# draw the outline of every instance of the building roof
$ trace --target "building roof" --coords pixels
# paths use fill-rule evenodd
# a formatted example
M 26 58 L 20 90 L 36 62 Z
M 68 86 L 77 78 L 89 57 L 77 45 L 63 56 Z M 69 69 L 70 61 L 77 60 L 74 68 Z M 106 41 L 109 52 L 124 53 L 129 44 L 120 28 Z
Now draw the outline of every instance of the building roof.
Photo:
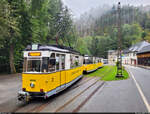
M 150 52 L 150 45 L 143 47 L 137 54 L 145 53 Z
M 124 49 L 123 52 L 123 54 L 126 54 L 130 52 L 130 50 L 128 49 Z
M 147 41 L 143 41 L 141 42 L 140 42 L 130 47 L 129 50 L 131 52 L 138 52 L 144 47 L 150 45 L 150 43 L 146 42 Z

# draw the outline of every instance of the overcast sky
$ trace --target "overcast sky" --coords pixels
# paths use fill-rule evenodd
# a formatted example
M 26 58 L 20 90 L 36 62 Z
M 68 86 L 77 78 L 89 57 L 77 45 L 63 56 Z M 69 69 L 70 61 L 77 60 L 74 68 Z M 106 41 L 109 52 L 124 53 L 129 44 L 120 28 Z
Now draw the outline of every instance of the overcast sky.
M 112 5 L 113 4 L 118 4 L 116 3 L 121 2 L 122 6 L 124 4 L 136 5 L 134 6 L 143 5 L 150 5 L 150 0 L 62 0 L 64 4 L 68 6 L 69 9 L 71 9 L 71 11 L 75 18 L 81 16 L 79 15 L 91 9 L 92 8 L 97 7 L 104 4 Z

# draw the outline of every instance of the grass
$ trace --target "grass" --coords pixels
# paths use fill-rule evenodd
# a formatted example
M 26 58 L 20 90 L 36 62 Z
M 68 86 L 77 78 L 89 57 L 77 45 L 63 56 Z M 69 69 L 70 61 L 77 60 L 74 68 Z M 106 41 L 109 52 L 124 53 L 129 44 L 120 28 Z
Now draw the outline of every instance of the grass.
M 129 75 L 127 71 L 123 68 L 123 77 L 121 78 L 116 78 L 117 71 L 117 67 L 115 66 L 105 66 L 92 73 L 87 74 L 84 76 L 96 76 L 101 77 L 101 80 L 107 81 L 122 80 L 129 78 Z

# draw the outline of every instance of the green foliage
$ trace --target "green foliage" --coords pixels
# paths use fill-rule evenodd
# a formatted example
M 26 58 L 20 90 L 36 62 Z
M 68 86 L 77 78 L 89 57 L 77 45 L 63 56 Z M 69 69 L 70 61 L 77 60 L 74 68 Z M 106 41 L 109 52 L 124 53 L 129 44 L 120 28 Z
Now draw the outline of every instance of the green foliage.
M 112 66 L 103 66 L 103 67 L 99 69 L 94 72 L 84 75 L 88 77 L 91 76 L 95 76 L 102 77 L 106 75 L 104 74 L 107 74 L 111 69 L 112 68 L 114 67 Z
M 85 54 L 107 58 L 107 50 L 117 50 L 117 31 L 116 24 L 117 20 L 116 15 L 116 8 L 115 6 L 111 9 L 102 14 L 96 18 L 93 17 L 92 14 L 88 15 L 83 15 L 81 23 L 79 22 L 80 26 L 76 27 L 73 21 L 72 16 L 68 8 L 64 6 L 61 0 L 0 0 L 0 32 L 1 30 L 0 39 L 0 68 L 6 65 L 8 69 L 3 71 L 15 71 L 14 65 L 19 73 L 22 66 L 23 61 L 22 52 L 27 45 L 32 43 L 51 44 L 56 44 L 68 46 L 73 48 L 81 52 L 81 54 Z M 146 40 L 150 41 L 150 12 L 143 12 L 137 8 L 130 6 L 123 6 L 121 15 L 122 19 L 122 48 L 124 49 L 141 40 Z M 87 20 L 84 22 L 84 18 L 87 18 Z
M 124 24 L 122 28 L 122 35 L 123 41 L 122 39 L 123 45 L 123 49 L 130 47 L 131 45 L 136 43 L 140 41 L 141 40 L 141 36 L 142 30 L 139 24 L 134 24 L 128 25 L 130 24 Z
M 38 42 L 45 43 L 47 39 L 46 39 L 48 32 L 48 22 L 50 19 L 51 15 L 49 14 L 48 13 L 48 5 L 49 1 L 47 0 L 32 0 L 31 5 L 31 18 L 32 28 L 31 26 L 32 32 L 32 41 L 35 43 L 40 43 Z
M 77 23 L 77 27 L 79 35 L 85 39 L 88 37 L 86 36 L 92 36 L 92 41 L 86 41 L 90 43 L 89 44 L 88 46 L 91 48 L 88 48 L 89 52 L 94 56 L 98 56 L 102 57 L 107 58 L 107 51 L 110 50 L 116 50 L 118 46 L 118 37 L 117 32 L 118 34 L 117 25 L 117 20 L 118 22 L 117 13 L 117 7 L 113 5 L 112 9 L 109 10 L 103 14 L 102 15 L 97 12 L 97 15 L 101 15 L 96 17 L 98 18 L 93 18 L 93 15 L 95 14 L 91 14 L 87 15 L 86 13 L 79 19 Z M 150 12 L 142 11 L 141 9 L 143 8 L 139 7 L 136 7 L 128 5 L 129 6 L 122 6 L 121 11 L 121 33 L 122 45 L 122 49 L 126 49 L 130 47 L 132 45 L 138 42 L 143 40 L 147 40 L 150 41 Z M 144 30 L 144 34 L 143 32 Z
M 77 50 L 82 54 L 86 54 L 91 55 L 91 54 L 88 48 L 89 47 L 89 43 L 91 43 L 92 38 L 90 37 L 86 37 L 88 38 L 78 38 L 77 42 L 76 49 Z
M 147 34 L 146 32 L 142 32 L 141 36 L 144 41 Z
M 116 78 L 117 71 L 117 67 L 115 66 L 114 66 L 111 71 L 106 74 L 108 75 L 106 75 L 100 80 L 109 81 L 122 80 L 130 78 L 129 77 L 129 76 L 128 72 L 124 69 L 123 70 L 123 77 L 119 78 Z
M 56 44 L 56 37 L 58 37 L 58 42 L 62 45 L 71 46 L 69 47 L 74 47 L 76 46 L 77 38 L 75 27 L 74 27 L 70 13 L 67 7 L 66 7 L 62 4 L 61 0 L 33 0 L 29 1 L 19 0 L 1 0 L 0 3 L 0 32 L 1 30 L 0 39 L 0 68 L 4 66 L 4 65 L 8 67 L 7 71 L 5 69 L 2 71 L 10 72 L 8 71 L 15 72 L 15 68 L 16 66 L 18 72 L 22 71 L 20 70 L 22 66 L 23 60 L 23 56 L 22 52 L 28 44 L 34 43 L 49 44 Z M 10 53 L 5 53 L 8 52 Z

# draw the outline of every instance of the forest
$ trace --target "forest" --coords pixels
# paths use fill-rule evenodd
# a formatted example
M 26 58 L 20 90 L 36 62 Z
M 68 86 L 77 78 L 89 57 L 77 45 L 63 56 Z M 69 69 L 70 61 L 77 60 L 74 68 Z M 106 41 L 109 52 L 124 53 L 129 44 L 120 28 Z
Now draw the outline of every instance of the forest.
M 74 19 L 67 6 L 65 6 L 61 0 L 0 0 L 0 32 L 1 30 L 0 39 L 0 73 L 11 73 L 22 72 L 23 56 L 23 51 L 28 44 L 38 43 L 43 44 L 54 44 L 67 46 L 72 48 L 78 51 L 82 54 L 85 54 L 107 58 L 107 51 L 110 50 L 117 49 L 117 6 L 115 5 L 109 8 L 106 4 L 102 7 L 96 8 L 80 16 L 80 18 L 75 20 Z M 122 45 L 122 49 L 125 49 L 138 42 L 144 40 L 150 41 L 150 6 L 141 6 L 137 7 L 128 5 L 121 7 L 121 27 Z
M 117 5 L 114 5 L 111 7 L 104 5 L 103 8 L 101 7 L 84 14 L 75 22 L 76 24 L 80 42 L 84 43 L 84 45 L 78 44 L 81 45 L 78 49 L 82 53 L 86 53 L 91 54 L 95 56 L 101 56 L 99 57 L 107 58 L 107 51 L 110 50 L 116 50 L 117 48 L 117 41 L 118 43 L 117 37 L 118 33 L 117 26 L 118 16 L 117 9 Z M 122 45 L 122 49 L 126 49 L 128 48 L 132 45 L 136 43 L 144 40 L 150 42 L 150 6 L 139 6 L 137 7 L 129 5 L 123 5 L 125 6 L 121 6 L 121 33 Z M 102 14 L 99 9 L 103 9 L 104 13 Z M 98 14 L 97 15 L 97 16 L 94 15 Z

